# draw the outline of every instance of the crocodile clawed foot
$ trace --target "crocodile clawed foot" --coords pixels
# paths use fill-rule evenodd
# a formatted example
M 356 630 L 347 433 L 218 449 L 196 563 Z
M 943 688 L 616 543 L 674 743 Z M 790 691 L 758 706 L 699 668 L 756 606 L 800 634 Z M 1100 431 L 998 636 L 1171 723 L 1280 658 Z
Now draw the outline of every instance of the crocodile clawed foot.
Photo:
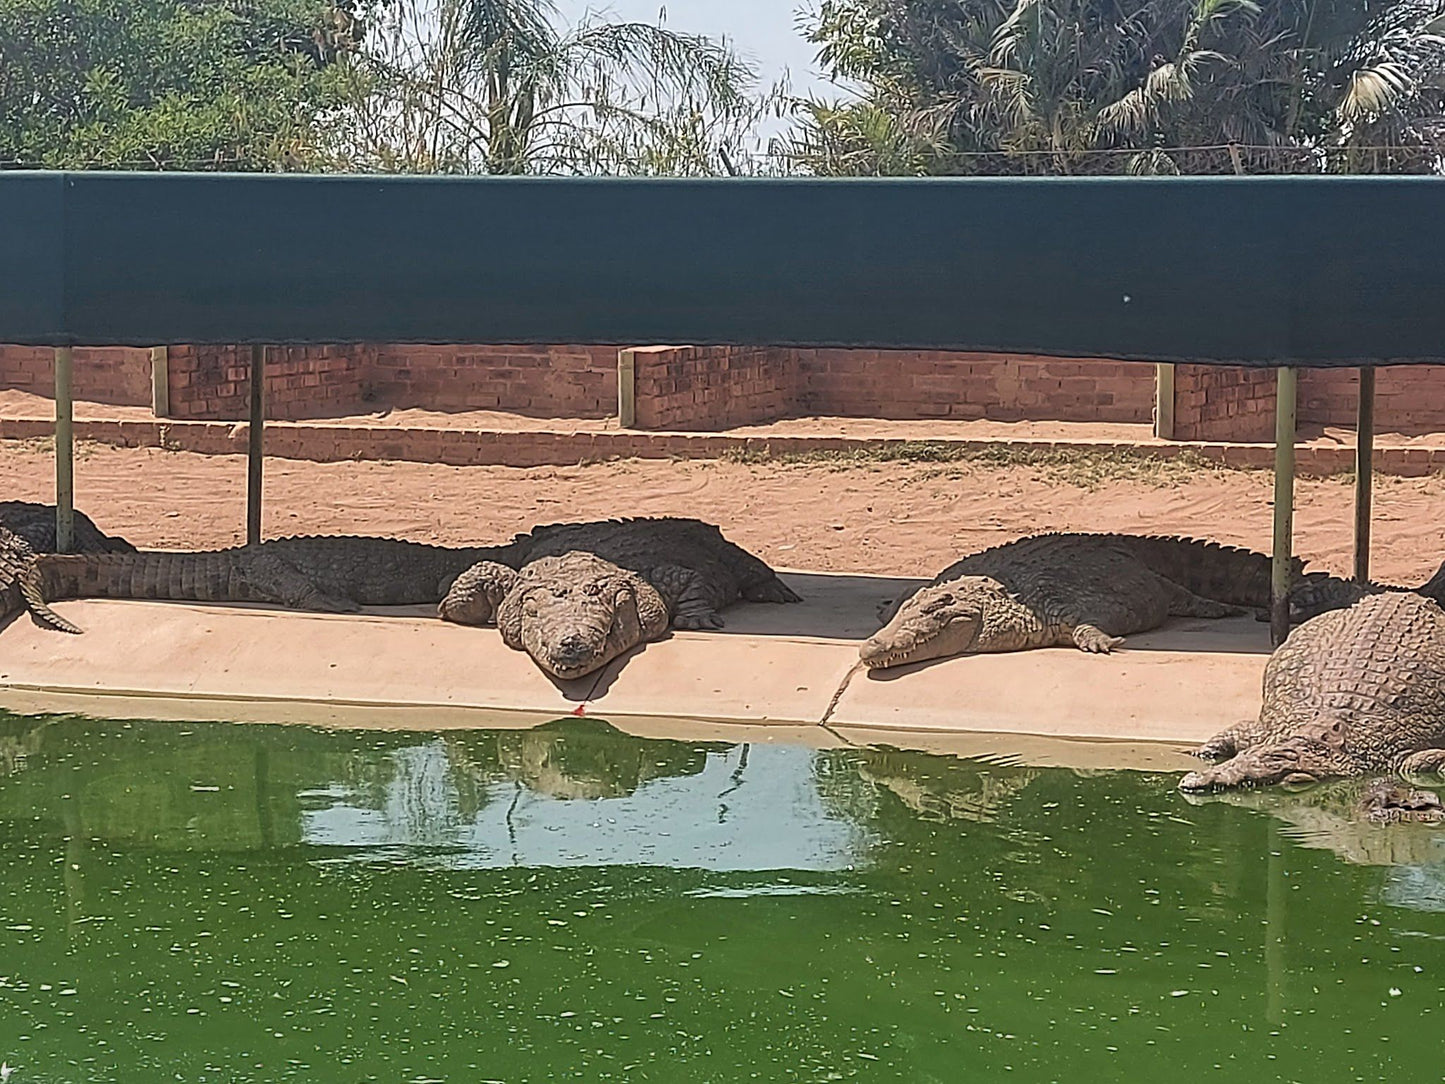
M 1072 639 L 1076 646 L 1089 653 L 1108 653 L 1125 642 L 1125 638 L 1112 636 L 1092 625 L 1082 624 L 1073 628 Z
M 724 627 L 724 620 L 715 612 L 709 611 L 704 613 L 682 614 L 675 615 L 672 622 L 674 628 L 682 630 L 696 630 L 719 629 Z

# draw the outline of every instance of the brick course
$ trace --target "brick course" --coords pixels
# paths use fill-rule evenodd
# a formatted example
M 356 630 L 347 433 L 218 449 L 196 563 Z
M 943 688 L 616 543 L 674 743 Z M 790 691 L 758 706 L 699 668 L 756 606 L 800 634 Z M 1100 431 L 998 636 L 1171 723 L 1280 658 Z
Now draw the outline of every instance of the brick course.
M 690 346 L 636 348 L 637 428 L 705 431 L 808 414 L 907 420 L 928 418 L 1148 423 L 1153 415 L 1154 371 L 1147 363 L 943 352 Z M 540 417 L 606 418 L 617 416 L 617 346 L 467 346 L 338 344 L 271 348 L 267 379 L 267 416 L 281 421 L 362 413 L 381 405 L 446 410 L 491 409 Z M 1180 364 L 1176 368 L 1176 439 L 1268 442 L 1273 436 L 1274 372 Z M 234 421 L 246 418 L 249 389 L 249 347 L 179 345 L 169 349 L 171 418 Z M 1445 431 L 1445 366 L 1380 367 L 1377 380 L 1377 429 L 1412 434 Z M 150 351 L 143 348 L 76 348 L 75 393 L 79 400 L 144 407 L 150 404 Z M 1300 374 L 1300 424 L 1353 427 L 1358 393 L 1355 369 L 1305 369 Z M 0 388 L 15 388 L 47 397 L 53 395 L 52 350 L 0 345 Z
M 1175 440 L 1188 441 L 1268 442 L 1274 440 L 1274 425 L 1276 377 L 1274 370 L 1179 364 L 1175 368 Z
M 73 393 L 75 398 L 112 405 L 147 406 L 151 403 L 150 349 L 119 347 L 81 347 L 73 351 Z M 47 397 L 54 396 L 53 367 L 54 350 L 42 347 L 0 346 L 0 389 L 12 388 Z
M 1154 404 L 1154 370 L 1152 364 L 1111 361 L 929 351 L 831 349 L 790 351 L 799 366 L 800 396 L 803 413 L 903 420 L 936 417 L 959 419 L 1092 421 L 1150 423 Z
M 721 346 L 717 347 L 653 347 L 634 350 L 635 370 L 636 429 L 704 430 L 767 422 L 798 413 L 798 366 L 786 351 L 770 348 Z
M 493 409 L 540 417 L 608 418 L 617 413 L 616 363 L 619 346 L 476 345 L 472 346 L 385 345 L 377 347 L 363 379 L 364 398 L 401 408 L 418 407 L 442 411 Z

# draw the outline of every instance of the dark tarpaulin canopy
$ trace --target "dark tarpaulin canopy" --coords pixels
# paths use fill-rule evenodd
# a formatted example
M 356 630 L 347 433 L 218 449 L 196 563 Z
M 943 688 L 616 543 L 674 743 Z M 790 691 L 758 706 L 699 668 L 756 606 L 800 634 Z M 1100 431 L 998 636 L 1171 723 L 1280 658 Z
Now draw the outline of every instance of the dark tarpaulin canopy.
M 929 348 L 1272 366 L 1440 360 L 1445 346 L 1445 178 L 1195 178 L 814 180 L 665 180 L 353 177 L 0 172 L 0 341 L 36 345 L 381 341 L 400 342 L 668 343 Z
M 0 342 L 57 346 L 57 520 L 62 549 L 71 529 L 70 356 L 73 344 L 253 343 L 248 538 L 260 537 L 261 418 L 260 344 L 321 342 L 736 344 L 939 349 L 1280 368 L 1276 454 L 1274 635 L 1283 637 L 1291 536 L 1296 367 L 1445 362 L 1445 177 L 1266 177 L 835 180 L 674 180 L 354 177 L 0 172 Z M 1356 569 L 1363 577 L 1368 543 L 1369 399 L 1362 395 Z

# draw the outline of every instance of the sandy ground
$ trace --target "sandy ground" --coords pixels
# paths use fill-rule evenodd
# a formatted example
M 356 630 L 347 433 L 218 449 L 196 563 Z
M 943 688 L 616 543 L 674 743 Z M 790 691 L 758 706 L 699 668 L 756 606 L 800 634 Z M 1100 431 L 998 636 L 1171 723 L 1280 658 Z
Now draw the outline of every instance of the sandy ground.
M 895 420 L 821 415 L 781 419 L 763 424 L 734 426 L 716 431 L 735 436 L 838 436 L 864 439 L 947 440 L 1036 440 L 1165 444 L 1153 437 L 1150 423 L 1121 423 L 1044 420 L 1002 421 L 987 419 L 925 419 Z M 618 431 L 618 418 L 535 417 L 508 411 L 488 410 L 444 411 L 379 405 L 374 411 L 304 419 L 299 424 L 322 426 L 368 426 L 390 428 L 456 429 L 505 432 L 536 431 L 574 433 Z M 0 388 L 0 418 L 53 419 L 54 400 L 18 389 Z M 73 415 L 79 421 L 129 420 L 150 422 L 156 418 L 149 407 L 116 405 L 76 400 Z M 1299 443 L 1319 447 L 1354 447 L 1355 433 L 1350 427 L 1301 425 Z M 1445 442 L 1445 433 L 1405 434 L 1381 428 L 1374 436 L 1378 447 L 1437 447 Z
M 631 461 L 575 467 L 509 468 L 373 462 L 317 463 L 272 459 L 266 463 L 264 532 L 269 536 L 298 533 L 375 533 L 443 543 L 494 542 L 540 523 L 621 515 L 691 515 L 720 524 L 729 536 L 780 568 L 929 576 L 961 555 L 1029 532 L 1052 529 L 1184 533 L 1267 550 L 1271 521 L 1271 478 L 1264 472 L 1172 468 L 1155 477 L 1110 477 L 1110 467 L 1074 472 L 1050 467 L 876 463 L 837 466 L 774 463 Z M 143 546 L 202 547 L 235 543 L 244 533 L 245 459 L 82 444 L 76 464 L 77 505 L 105 528 Z M 1423 581 L 1445 558 L 1445 479 L 1376 478 L 1373 575 L 1406 584 Z M 1303 481 L 1298 484 L 1296 550 L 1314 566 L 1347 573 L 1352 549 L 1352 488 L 1342 481 Z M 0 442 L 0 490 L 7 499 L 53 500 L 53 464 L 48 448 L 28 442 Z

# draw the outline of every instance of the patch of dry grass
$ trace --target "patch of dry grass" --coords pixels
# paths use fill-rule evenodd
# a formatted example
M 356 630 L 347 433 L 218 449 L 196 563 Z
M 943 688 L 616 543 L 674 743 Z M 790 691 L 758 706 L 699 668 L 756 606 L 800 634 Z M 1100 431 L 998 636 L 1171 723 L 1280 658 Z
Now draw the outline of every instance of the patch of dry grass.
M 1031 468 L 1042 481 L 1091 489 L 1113 482 L 1137 482 L 1159 489 L 1180 485 L 1204 472 L 1216 474 L 1238 470 L 1183 448 L 1168 458 L 1143 452 L 1075 450 L 1002 444 L 973 446 L 950 442 L 913 441 L 882 444 L 840 451 L 828 450 L 776 454 L 754 451 L 725 453 L 723 460 L 745 464 L 820 467 L 831 470 L 874 469 L 887 462 L 936 466 L 927 477 L 961 477 L 977 469 Z

